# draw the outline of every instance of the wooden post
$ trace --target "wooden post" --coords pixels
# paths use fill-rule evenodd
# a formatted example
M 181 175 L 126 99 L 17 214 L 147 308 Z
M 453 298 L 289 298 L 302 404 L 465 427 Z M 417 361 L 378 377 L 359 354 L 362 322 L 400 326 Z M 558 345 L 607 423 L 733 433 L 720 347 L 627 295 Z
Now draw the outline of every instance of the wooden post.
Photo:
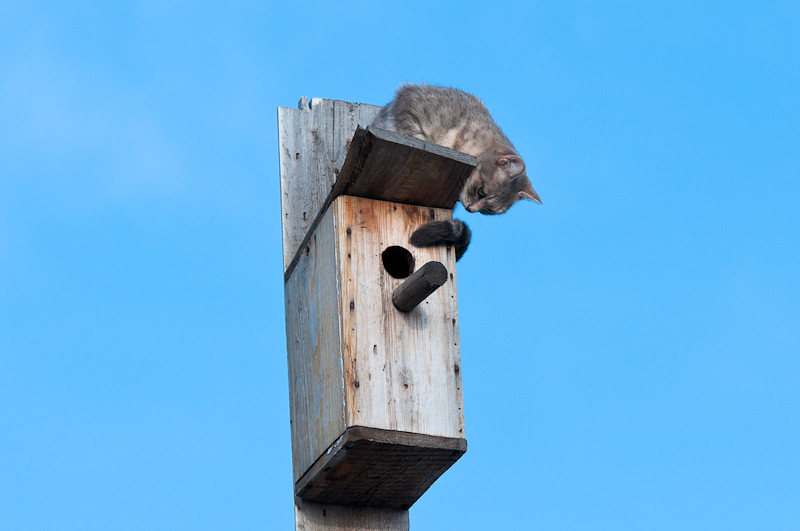
M 475 165 L 474 158 L 414 139 L 401 138 L 383 131 L 355 130 L 370 123 L 379 109 L 373 106 L 314 99 L 309 104 L 301 99 L 300 109 L 278 108 L 279 127 L 287 347 L 288 351 L 296 528 L 307 530 L 408 529 L 408 507 L 466 451 L 461 383 L 454 251 L 446 246 L 415 248 L 407 244 L 411 233 L 430 220 L 448 220 L 463 181 Z M 439 262 L 445 273 L 441 287 L 404 313 L 392 306 L 393 295 L 413 272 L 414 264 Z M 398 269 L 390 256 L 403 256 Z M 440 174 L 431 180 L 431 170 Z

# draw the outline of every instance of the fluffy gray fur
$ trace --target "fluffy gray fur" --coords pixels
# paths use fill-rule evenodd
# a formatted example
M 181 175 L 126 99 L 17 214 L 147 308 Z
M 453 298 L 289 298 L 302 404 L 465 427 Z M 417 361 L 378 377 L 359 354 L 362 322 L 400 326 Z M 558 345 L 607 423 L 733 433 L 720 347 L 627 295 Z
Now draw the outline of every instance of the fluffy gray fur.
M 445 243 L 446 244 L 450 243 L 454 244 L 456 260 L 461 258 L 469 245 L 471 238 L 471 231 L 467 225 L 460 219 L 436 221 L 427 223 L 415 231 L 411 236 L 410 243 L 415 246 L 420 247 Z
M 541 202 L 525 171 L 525 164 L 512 144 L 497 125 L 482 102 L 475 96 L 454 88 L 425 85 L 405 84 L 398 89 L 393 100 L 382 108 L 372 125 L 376 127 L 398 132 L 473 155 L 477 158 L 477 167 L 467 179 L 459 198 L 467 211 L 492 215 L 504 213 L 518 200 L 525 199 Z M 447 229 L 442 225 L 425 230 L 430 224 L 425 225 L 412 235 L 412 244 L 419 246 L 446 242 L 457 243 L 457 257 L 461 256 L 469 244 L 470 232 L 463 222 L 457 221 Z
M 541 203 L 525 171 L 525 165 L 513 145 L 503 133 L 481 101 L 475 96 L 454 88 L 406 84 L 397 89 L 394 100 L 382 108 L 372 125 L 418 138 L 473 155 L 478 159 L 477 167 L 468 178 L 459 199 L 469 212 L 480 212 L 484 214 L 502 214 L 519 199 L 530 199 Z

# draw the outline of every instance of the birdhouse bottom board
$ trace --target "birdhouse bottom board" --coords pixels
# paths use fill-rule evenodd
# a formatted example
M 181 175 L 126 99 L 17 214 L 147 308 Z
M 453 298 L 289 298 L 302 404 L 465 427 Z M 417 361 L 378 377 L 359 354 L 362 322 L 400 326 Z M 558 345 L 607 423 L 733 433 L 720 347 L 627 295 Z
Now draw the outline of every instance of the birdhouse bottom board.
M 315 502 L 407 508 L 466 450 L 461 382 L 454 250 L 445 246 L 416 248 L 407 243 L 412 232 L 429 221 L 451 219 L 451 210 L 387 202 L 351 196 L 338 196 L 322 217 L 286 281 L 285 293 L 295 494 Z M 440 261 L 448 270 L 447 281 L 410 312 L 400 312 L 392 303 L 392 293 L 409 275 L 430 261 Z

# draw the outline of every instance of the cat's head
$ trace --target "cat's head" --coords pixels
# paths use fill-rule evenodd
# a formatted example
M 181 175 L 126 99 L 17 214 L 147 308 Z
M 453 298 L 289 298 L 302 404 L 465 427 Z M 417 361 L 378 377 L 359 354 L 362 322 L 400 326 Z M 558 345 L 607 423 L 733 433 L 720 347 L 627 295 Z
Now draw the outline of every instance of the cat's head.
M 460 201 L 469 212 L 480 212 L 484 214 L 501 214 L 505 212 L 517 201 L 521 199 L 533 200 L 542 203 L 525 172 L 525 164 L 517 154 L 491 152 L 478 157 L 478 165 L 469 178 L 460 195 Z

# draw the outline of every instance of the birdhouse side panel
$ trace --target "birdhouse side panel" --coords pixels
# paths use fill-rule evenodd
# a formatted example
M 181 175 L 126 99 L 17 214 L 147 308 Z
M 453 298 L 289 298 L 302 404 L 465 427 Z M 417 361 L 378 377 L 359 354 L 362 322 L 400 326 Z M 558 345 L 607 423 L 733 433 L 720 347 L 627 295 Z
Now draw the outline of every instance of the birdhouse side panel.
M 338 269 L 336 256 L 333 214 L 329 209 L 315 230 L 285 286 L 286 330 L 288 357 L 294 479 L 295 483 L 313 463 L 345 431 L 343 376 L 337 276 Z
M 461 383 L 456 284 L 454 251 L 444 246 L 416 248 L 407 243 L 412 232 L 429 221 L 451 219 L 451 210 L 387 202 L 350 196 L 341 196 L 335 200 L 337 241 L 341 263 L 342 321 L 342 341 L 347 425 L 369 427 L 456 438 L 464 438 L 464 419 Z M 448 270 L 448 281 L 409 313 L 400 312 L 392 305 L 392 293 L 405 279 L 392 276 L 386 266 L 382 252 L 393 246 L 405 248 L 413 259 L 412 272 L 430 261 L 440 261 Z

